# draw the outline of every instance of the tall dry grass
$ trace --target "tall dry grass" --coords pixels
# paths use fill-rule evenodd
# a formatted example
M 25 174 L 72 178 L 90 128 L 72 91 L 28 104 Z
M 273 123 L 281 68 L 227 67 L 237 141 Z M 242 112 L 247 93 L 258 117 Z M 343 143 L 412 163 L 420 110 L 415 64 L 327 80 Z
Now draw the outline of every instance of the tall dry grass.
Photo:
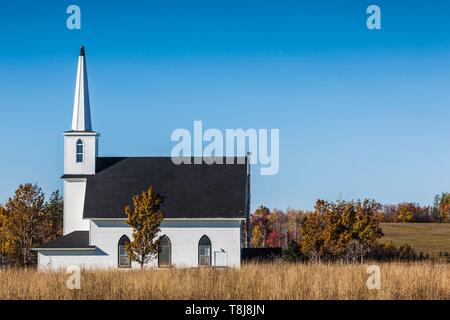
M 63 272 L 38 272 L 34 270 L 6 269 L 0 270 L 0 299 L 450 299 L 450 264 L 416 263 L 380 263 L 382 279 L 381 290 L 369 290 L 365 284 L 369 276 L 366 272 L 367 265 L 323 264 L 247 264 L 238 269 L 214 269 L 210 268 L 188 269 L 153 269 L 141 271 L 137 270 L 83 271 L 81 275 L 81 290 L 69 290 L 66 286 L 67 274 Z

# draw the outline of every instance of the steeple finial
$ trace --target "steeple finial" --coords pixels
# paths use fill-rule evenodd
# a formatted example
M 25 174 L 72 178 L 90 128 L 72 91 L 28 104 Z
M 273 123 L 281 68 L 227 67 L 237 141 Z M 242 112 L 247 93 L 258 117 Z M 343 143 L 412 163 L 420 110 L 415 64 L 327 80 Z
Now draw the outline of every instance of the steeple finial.
M 78 61 L 78 65 L 76 83 L 74 102 L 72 124 L 71 130 L 76 131 L 92 131 L 90 108 L 88 85 L 87 69 L 86 65 L 85 52 L 83 45 L 80 50 L 80 55 Z

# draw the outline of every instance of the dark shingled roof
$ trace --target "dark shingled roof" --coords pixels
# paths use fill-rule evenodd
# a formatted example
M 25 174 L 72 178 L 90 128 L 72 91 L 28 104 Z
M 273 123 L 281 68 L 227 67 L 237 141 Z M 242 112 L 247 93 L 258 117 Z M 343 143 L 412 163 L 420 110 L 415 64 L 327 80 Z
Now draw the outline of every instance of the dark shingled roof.
M 49 242 L 36 248 L 36 250 L 45 249 L 94 249 L 97 247 L 89 245 L 89 231 L 75 231 L 57 239 Z
M 133 195 L 139 194 L 150 186 L 154 187 L 165 199 L 162 211 L 165 218 L 244 218 L 246 214 L 247 176 L 247 164 L 245 158 L 243 164 L 237 164 L 237 158 L 233 158 L 234 164 L 222 164 L 192 164 L 183 164 L 175 165 L 170 157 L 138 157 L 122 158 L 100 157 L 97 160 L 97 175 L 87 177 L 87 182 L 84 209 L 84 218 L 125 218 L 124 207 L 131 204 Z

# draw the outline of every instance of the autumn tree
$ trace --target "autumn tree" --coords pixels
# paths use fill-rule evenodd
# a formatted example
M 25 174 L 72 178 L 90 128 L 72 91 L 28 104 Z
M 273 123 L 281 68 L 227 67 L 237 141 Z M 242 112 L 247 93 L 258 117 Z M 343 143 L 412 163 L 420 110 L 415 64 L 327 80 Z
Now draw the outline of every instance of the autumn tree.
M 302 234 L 301 243 L 303 252 L 309 255 L 312 260 L 331 259 L 335 257 L 341 256 L 345 253 L 348 244 L 352 237 L 352 226 L 355 220 L 355 211 L 351 202 L 339 201 L 335 203 L 322 200 L 317 200 L 314 212 L 307 215 L 305 221 L 302 226 Z
M 450 222 L 450 193 L 443 193 L 440 195 L 436 195 L 434 201 L 434 208 L 435 214 L 440 222 Z
M 298 243 L 300 242 L 301 234 L 301 226 L 305 218 L 306 213 L 300 210 L 288 209 L 286 214 L 287 216 L 287 227 L 286 225 L 287 233 L 287 240 L 290 244 L 291 239 Z
M 323 252 L 324 236 L 324 230 L 325 226 L 324 222 L 323 217 L 320 213 L 322 203 L 318 201 L 316 204 L 316 210 L 307 214 L 301 229 L 301 249 L 303 253 L 309 257 L 309 259 L 315 262 L 320 261 Z
M 408 203 L 404 202 L 397 205 L 384 205 L 382 208 L 385 223 L 386 222 L 440 222 L 439 215 L 436 208 L 432 208 L 429 206 L 421 206 L 415 203 Z
M 5 233 L 4 230 L 2 219 L 5 210 L 3 206 L 0 203 L 0 265 L 2 265 L 7 264 L 9 260 L 10 244 L 8 241 L 8 238 Z
M 269 222 L 270 228 L 266 240 L 266 247 L 288 247 L 287 238 L 287 232 L 288 234 L 287 226 L 288 216 L 284 212 L 280 210 L 274 209 L 269 215 L 268 220 L 269 218 Z
M 382 229 L 380 223 L 384 220 L 380 211 L 381 205 L 373 200 L 366 199 L 363 201 L 358 201 L 354 204 L 355 212 L 356 210 L 355 220 L 352 226 L 352 240 L 356 240 L 359 245 L 360 252 L 359 253 L 361 262 L 363 261 L 363 257 L 367 254 L 375 243 L 377 239 L 381 238 L 383 235 Z
M 300 229 L 305 217 L 305 212 L 301 210 L 288 209 L 287 212 L 277 209 L 269 210 L 267 207 L 261 206 L 251 215 L 250 221 L 251 231 L 251 242 L 254 247 L 280 247 L 287 248 L 291 239 L 299 242 L 301 235 Z M 243 238 L 246 235 L 246 231 L 241 227 L 241 234 Z
M 415 204 L 411 203 L 402 203 L 398 205 L 398 212 L 397 221 L 400 222 L 411 222 L 414 220 L 414 216 L 416 209 L 416 208 Z
M 348 244 L 353 237 L 352 228 L 356 217 L 356 213 L 354 209 L 354 205 L 352 202 L 342 201 L 333 202 L 317 201 L 321 203 L 318 210 L 323 217 L 325 226 L 323 231 L 324 243 L 323 255 L 327 258 L 338 257 L 344 255 Z
M 0 249 L 16 263 L 23 266 L 28 265 L 34 262 L 34 254 L 31 249 L 40 244 L 40 235 L 39 230 L 45 221 L 45 196 L 41 189 L 37 185 L 25 184 L 18 187 L 13 198 L 9 198 L 4 206 L 0 206 L 0 238 L 2 238 L 2 244 Z
M 269 221 L 270 210 L 266 207 L 260 206 L 251 217 L 252 235 L 252 243 L 253 247 L 265 247 L 267 238 L 270 231 L 270 219 Z
M 367 199 L 363 201 L 344 201 L 330 202 L 319 200 L 316 203 L 314 212 L 307 214 L 301 230 L 301 246 L 303 253 L 309 256 L 311 260 L 316 261 L 323 259 L 328 260 L 346 257 L 348 259 L 353 256 L 358 256 L 362 260 L 376 240 L 383 235 L 380 224 L 383 218 L 379 210 L 381 205 L 374 201 Z
M 161 209 L 164 199 L 153 187 L 149 187 L 147 190 L 142 192 L 141 195 L 135 195 L 132 200 L 133 204 L 125 208 L 125 212 L 127 216 L 126 223 L 130 225 L 133 229 L 132 233 L 133 239 L 125 248 L 131 260 L 139 263 L 142 270 L 145 263 L 147 263 L 157 254 L 158 250 L 159 241 L 157 237 L 160 231 L 160 225 L 163 219 L 163 215 Z

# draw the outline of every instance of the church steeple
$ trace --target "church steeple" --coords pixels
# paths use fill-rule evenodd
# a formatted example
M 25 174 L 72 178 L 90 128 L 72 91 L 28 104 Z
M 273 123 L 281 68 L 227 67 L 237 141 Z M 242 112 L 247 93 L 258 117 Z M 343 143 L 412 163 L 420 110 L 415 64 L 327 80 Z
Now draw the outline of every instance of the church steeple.
M 92 130 L 89 98 L 87 72 L 84 47 L 81 47 L 79 56 L 73 110 L 72 125 L 70 130 L 64 133 L 65 148 L 64 159 L 65 163 L 64 170 L 65 175 L 91 175 L 95 174 L 97 152 L 98 150 L 97 141 L 99 134 Z
M 87 69 L 86 62 L 84 45 L 80 49 L 80 54 L 78 59 L 78 63 L 76 83 L 74 101 L 72 121 L 71 131 L 92 131 L 90 108 L 88 85 Z
M 79 56 L 73 110 L 72 125 L 69 131 L 64 132 L 64 204 L 64 220 L 63 231 L 64 235 L 68 234 L 74 231 L 89 230 L 89 221 L 83 219 L 84 197 L 84 193 L 86 189 L 87 177 L 91 176 L 96 174 L 96 162 L 98 151 L 98 141 L 99 133 L 92 131 L 88 87 L 87 72 L 84 47 L 81 47 Z

